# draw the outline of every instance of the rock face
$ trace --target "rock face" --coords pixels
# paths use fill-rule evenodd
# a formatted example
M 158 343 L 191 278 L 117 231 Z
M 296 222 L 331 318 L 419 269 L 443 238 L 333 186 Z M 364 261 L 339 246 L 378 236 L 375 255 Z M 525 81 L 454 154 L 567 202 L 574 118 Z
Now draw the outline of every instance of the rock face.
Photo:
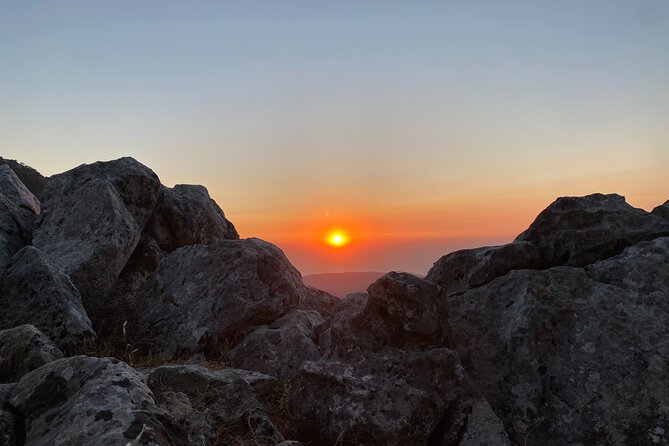
M 9 399 L 16 384 L 0 384 L 0 444 L 4 446 L 16 446 L 24 444 L 24 434 L 20 418 L 16 416 L 9 404 Z
M 62 352 L 41 332 L 31 325 L 22 325 L 17 327 L 0 331 L 0 382 L 7 383 L 17 381 L 27 373 L 43 365 L 63 357 Z
M 202 186 L 192 185 L 177 185 L 172 189 L 162 186 L 159 201 L 148 225 L 146 231 L 157 243 L 161 250 L 168 253 L 182 246 L 202 244 L 209 245 L 223 240 L 239 238 L 233 224 L 226 219 L 222 210 L 210 197 L 206 188 Z
M 17 384 L 12 393 L 10 404 L 25 421 L 26 445 L 43 446 L 86 446 L 94 444 L 123 445 L 189 445 L 186 435 L 176 420 L 163 409 L 156 405 L 151 392 L 143 382 L 143 377 L 124 363 L 114 359 L 79 356 L 57 360 L 26 374 Z
M 65 351 L 79 351 L 96 337 L 90 321 L 82 305 L 79 292 L 66 275 L 56 269 L 41 251 L 31 246 L 27 246 L 17 253 L 0 279 L 0 328 L 10 328 L 23 324 L 32 324 L 49 337 L 59 347 Z
M 7 159 L 0 157 L 0 165 L 6 165 L 14 171 L 22 183 L 27 187 L 30 192 L 36 196 L 39 196 L 42 190 L 46 186 L 47 179 L 36 170 L 15 160 Z
M 283 441 L 283 437 L 271 421 L 263 405 L 258 399 L 258 394 L 267 389 L 266 383 L 273 381 L 269 376 L 241 370 L 228 369 L 214 372 L 198 366 L 163 366 L 152 371 L 148 376 L 148 384 L 166 409 L 181 422 L 188 435 L 190 445 L 235 444 L 254 446 L 273 446 Z
M 401 273 L 389 273 L 370 286 L 368 299 L 363 295 L 353 295 L 344 300 L 333 312 L 321 332 L 328 350 L 321 360 L 306 362 L 296 380 L 297 393 L 291 399 L 291 406 L 304 432 L 304 442 L 317 441 L 327 445 L 342 442 L 365 445 L 427 444 L 453 444 L 467 417 L 470 395 L 466 374 L 455 351 L 438 347 L 445 342 L 447 333 L 445 300 L 441 296 L 439 287 L 412 275 Z
M 161 263 L 156 272 L 147 282 L 143 290 L 145 313 L 142 319 L 156 337 L 156 343 L 168 356 L 191 353 L 199 349 L 215 356 L 223 354 L 226 345 L 235 340 L 242 331 L 254 326 L 270 323 L 299 304 L 306 292 L 299 273 L 276 246 L 257 239 L 227 240 L 210 246 L 199 245 L 181 248 L 173 252 Z
M 475 387 L 481 390 L 497 414 L 501 415 L 508 431 L 516 443 L 523 441 L 548 445 L 579 444 L 668 444 L 669 440 L 663 432 L 669 424 L 669 373 L 666 328 L 669 323 L 669 238 L 660 238 L 632 246 L 619 255 L 584 268 L 558 267 L 542 271 L 514 271 L 479 288 L 449 298 L 450 322 L 457 337 L 458 348 Z
M 269 325 L 257 328 L 248 335 L 237 345 L 227 353 L 226 357 L 232 366 L 242 369 L 258 371 L 285 379 L 290 379 L 297 375 L 302 364 L 307 361 L 314 361 L 320 359 L 321 355 L 317 345 L 315 327 L 324 321 L 322 317 L 317 311 L 294 310 Z
M 443 257 L 437 261 L 427 274 L 426 279 L 442 286 L 447 293 L 459 292 L 483 285 L 495 278 L 502 276 L 513 270 L 522 269 L 541 269 L 544 265 L 539 249 L 533 242 L 517 241 L 506 245 L 491 247 L 486 247 L 456 251 Z
M 45 252 L 48 258 L 70 277 L 81 293 L 84 305 L 93 318 L 109 309 L 104 298 L 123 269 L 138 243 L 142 230 L 152 213 L 157 201 L 160 184 L 156 174 L 130 157 L 117 160 L 84 165 L 50 178 L 42 194 L 42 211 L 33 234 L 33 245 Z
M 4 268 L 9 263 L 12 256 L 24 246 L 30 242 L 34 217 L 40 212 L 40 203 L 35 197 L 23 184 L 12 170 L 6 165 L 0 165 L 0 268 Z
M 669 234 L 669 222 L 644 210 L 631 207 L 622 196 L 615 194 L 606 195 L 594 194 L 584 197 L 565 197 L 559 198 L 541 213 L 527 230 L 518 236 L 517 241 L 530 241 L 536 244 L 547 264 L 551 266 L 563 265 L 583 266 L 619 253 L 626 247 L 645 240 L 649 240 Z

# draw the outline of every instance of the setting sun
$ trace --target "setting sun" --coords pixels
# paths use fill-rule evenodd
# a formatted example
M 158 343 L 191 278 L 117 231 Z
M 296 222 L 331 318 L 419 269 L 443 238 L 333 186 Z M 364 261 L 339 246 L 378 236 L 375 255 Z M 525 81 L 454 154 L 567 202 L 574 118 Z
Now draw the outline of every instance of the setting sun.
M 329 232 L 325 239 L 326 243 L 332 246 L 337 247 L 341 247 L 347 244 L 350 239 L 347 234 L 343 231 L 339 230 L 334 230 Z

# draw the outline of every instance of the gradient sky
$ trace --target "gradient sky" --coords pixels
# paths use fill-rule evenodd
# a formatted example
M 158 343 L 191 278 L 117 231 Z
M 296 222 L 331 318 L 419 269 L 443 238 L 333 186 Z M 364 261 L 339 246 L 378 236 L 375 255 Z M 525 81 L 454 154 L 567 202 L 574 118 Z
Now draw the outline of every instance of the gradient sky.
M 511 241 L 556 196 L 606 192 L 622 193 L 632 205 L 649 209 L 669 198 L 669 1 L 474 1 L 460 2 L 354 1 L 178 2 L 0 1 L 0 156 L 22 160 L 48 176 L 85 162 L 130 155 L 153 168 L 165 184 L 204 183 L 243 236 L 258 236 L 278 244 L 303 273 L 398 269 L 424 274 L 439 256 L 454 249 Z M 339 250 L 322 245 L 323 234 L 334 225 L 348 229 L 353 241 Z

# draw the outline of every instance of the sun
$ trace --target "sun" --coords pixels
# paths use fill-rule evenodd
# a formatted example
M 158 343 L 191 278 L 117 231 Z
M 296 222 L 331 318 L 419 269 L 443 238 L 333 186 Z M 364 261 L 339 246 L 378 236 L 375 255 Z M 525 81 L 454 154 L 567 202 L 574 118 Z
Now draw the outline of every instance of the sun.
M 325 241 L 326 243 L 334 247 L 341 247 L 347 244 L 350 240 L 350 238 L 345 231 L 338 229 L 330 231 L 326 236 Z

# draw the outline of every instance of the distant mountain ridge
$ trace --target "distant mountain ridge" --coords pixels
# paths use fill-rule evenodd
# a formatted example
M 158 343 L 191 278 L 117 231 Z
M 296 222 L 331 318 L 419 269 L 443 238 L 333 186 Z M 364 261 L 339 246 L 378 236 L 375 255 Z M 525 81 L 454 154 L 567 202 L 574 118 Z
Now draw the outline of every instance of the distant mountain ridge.
M 366 292 L 368 287 L 386 273 L 380 272 L 343 272 L 341 273 L 325 273 L 305 275 L 303 278 L 304 283 L 315 288 L 317 288 L 339 297 L 343 298 L 348 294 L 356 292 Z

